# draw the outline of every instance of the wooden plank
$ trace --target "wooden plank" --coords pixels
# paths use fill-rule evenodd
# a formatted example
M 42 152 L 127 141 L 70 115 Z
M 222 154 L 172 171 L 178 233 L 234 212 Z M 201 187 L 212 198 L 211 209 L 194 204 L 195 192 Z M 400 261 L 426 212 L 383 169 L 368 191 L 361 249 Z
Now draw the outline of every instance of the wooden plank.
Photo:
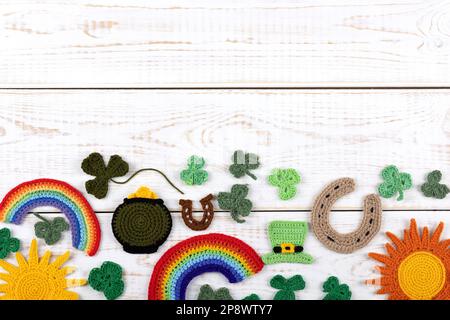
M 413 175 L 414 189 L 406 192 L 406 199 L 400 203 L 394 199 L 383 200 L 384 209 L 449 209 L 448 201 L 425 198 L 419 189 L 429 170 L 442 169 L 444 182 L 450 182 L 450 153 L 449 142 L 450 126 L 449 91 L 337 91 L 217 90 L 205 92 L 193 90 L 175 91 L 75 91 L 0 91 L 0 161 L 3 167 L 0 194 L 4 194 L 20 182 L 42 177 L 61 179 L 84 191 L 84 181 L 91 178 L 80 170 L 82 159 L 95 150 L 106 156 L 120 154 L 130 163 L 131 172 L 146 166 L 162 169 L 186 194 L 182 197 L 198 200 L 207 194 L 229 190 L 234 183 L 248 183 L 255 210 L 309 210 L 316 196 L 328 182 L 344 176 L 355 177 L 357 185 L 356 193 L 337 202 L 335 209 L 361 209 L 363 195 L 375 192 L 381 180 L 379 173 L 385 165 L 394 164 Z M 179 210 L 178 201 L 181 196 L 155 173 L 145 173 L 125 186 L 110 185 L 110 192 L 104 201 L 88 196 L 96 211 L 112 211 L 121 203 L 122 199 L 142 185 L 149 185 L 163 198 L 172 210 Z M 271 170 L 277 167 L 293 167 L 299 170 L 303 180 L 296 198 L 290 201 L 279 200 L 275 189 L 265 181 Z M 256 182 L 250 178 L 236 179 L 228 172 L 232 154 L 237 148 L 260 154 L 262 166 L 255 172 L 259 178 Z M 192 153 L 205 157 L 211 178 L 204 186 L 190 187 L 183 184 L 179 178 L 180 171 L 185 168 L 187 159 Z
M 376 288 L 364 284 L 364 280 L 378 277 L 373 267 L 377 264 L 366 256 L 368 252 L 384 253 L 384 243 L 389 241 L 383 232 L 390 231 L 401 236 L 403 229 L 409 227 L 410 218 L 416 218 L 419 226 L 428 226 L 434 230 L 439 221 L 450 222 L 448 213 L 440 212 L 406 213 L 384 212 L 381 231 L 368 246 L 348 255 L 336 253 L 327 249 L 310 233 L 305 242 L 305 251 L 313 255 L 316 260 L 312 265 L 292 264 L 282 264 L 266 266 L 260 273 L 239 284 L 228 284 L 225 278 L 218 274 L 207 274 L 194 279 L 188 290 L 188 299 L 195 299 L 200 286 L 207 283 L 216 288 L 224 286 L 229 288 L 237 300 L 251 293 L 257 293 L 264 299 L 272 299 L 275 292 L 267 283 L 276 274 L 290 276 L 301 274 L 306 282 L 306 289 L 298 294 L 298 299 L 304 300 L 309 299 L 315 300 L 324 298 L 320 287 L 329 276 L 334 275 L 350 286 L 354 299 L 384 299 L 385 296 L 375 294 Z M 77 271 L 72 277 L 87 277 L 91 269 L 100 265 L 104 260 L 114 261 L 122 265 L 125 271 L 126 290 L 121 299 L 146 299 L 149 280 L 154 266 L 163 253 L 178 242 L 192 236 L 212 232 L 218 232 L 237 237 L 249 244 L 261 255 L 271 250 L 266 231 L 267 225 L 273 220 L 290 220 L 309 221 L 309 213 L 293 213 L 271 212 L 254 214 L 248 218 L 245 224 L 236 224 L 228 215 L 218 214 L 208 230 L 200 233 L 192 231 L 187 228 L 178 214 L 174 214 L 174 227 L 168 240 L 157 253 L 150 255 L 131 255 L 123 252 L 121 246 L 114 238 L 110 226 L 111 214 L 98 214 L 102 228 L 103 238 L 99 253 L 94 257 L 88 257 L 82 252 L 72 249 L 72 258 L 67 264 L 77 266 Z M 355 212 L 334 212 L 332 216 L 332 223 L 339 232 L 351 232 L 360 222 L 360 214 Z M 1 224 L 1 228 L 5 226 L 12 228 L 14 236 L 19 237 L 23 242 L 22 253 L 27 253 L 33 234 L 33 226 L 37 219 L 30 215 L 21 226 Z M 65 233 L 62 241 L 54 246 L 48 247 L 40 240 L 40 253 L 45 252 L 44 248 L 52 250 L 56 254 L 61 254 L 71 247 L 70 233 Z M 76 289 L 80 294 L 82 299 L 103 299 L 102 294 L 87 287 Z M 450 232 L 447 226 L 443 234 L 443 239 L 448 238 Z M 11 256 L 8 261 L 15 262 Z
M 233 1 L 139 0 L 120 1 L 116 0 L 90 0 L 32 1 L 3 0 L 0 6 L 0 87 L 227 87 L 284 86 L 306 87 L 319 86 L 448 86 L 450 82 L 450 67 L 447 17 L 450 9 L 446 0 L 420 0 L 412 2 L 407 0 L 344 0 L 337 3 L 333 0 L 279 1 L 265 0 Z

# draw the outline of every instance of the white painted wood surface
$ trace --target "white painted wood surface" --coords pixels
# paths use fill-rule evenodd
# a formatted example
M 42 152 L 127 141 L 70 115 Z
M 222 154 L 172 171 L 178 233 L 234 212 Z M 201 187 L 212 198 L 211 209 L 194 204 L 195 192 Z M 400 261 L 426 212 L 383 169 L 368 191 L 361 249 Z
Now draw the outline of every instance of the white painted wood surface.
M 448 209 L 448 200 L 431 200 L 423 197 L 417 189 L 427 171 L 439 168 L 444 172 L 445 181 L 449 183 L 449 92 L 433 90 L 421 91 L 388 90 L 376 91 L 354 90 L 303 91 L 257 90 L 213 90 L 141 91 L 52 90 L 40 91 L 9 90 L 0 92 L 0 158 L 3 169 L 0 193 L 4 194 L 17 183 L 39 177 L 51 177 L 66 180 L 82 190 L 84 181 L 89 178 L 79 168 L 82 159 L 92 151 L 100 151 L 106 155 L 117 153 L 130 162 L 132 170 L 151 165 L 161 168 L 186 192 L 185 197 L 196 200 L 210 192 L 226 190 L 235 182 L 249 183 L 256 211 L 242 225 L 235 223 L 226 212 L 219 212 L 208 232 L 220 232 L 241 238 L 262 254 L 270 250 L 266 229 L 269 222 L 276 219 L 307 220 L 315 196 L 328 181 L 346 175 L 357 179 L 358 189 L 353 195 L 339 201 L 335 209 L 360 209 L 363 195 L 374 192 L 379 181 L 378 173 L 384 165 L 394 163 L 414 176 L 415 190 L 407 191 L 405 201 L 383 200 L 383 208 L 393 210 L 384 214 L 382 230 L 398 232 L 407 227 L 410 217 L 416 217 L 420 223 L 435 226 L 440 221 L 450 222 L 448 210 L 426 211 L 433 209 Z M 341 255 L 328 250 L 310 234 L 304 248 L 318 259 L 313 265 L 283 265 L 268 266 L 258 275 L 241 284 L 229 286 L 220 275 L 206 275 L 194 280 L 189 289 L 188 298 L 193 299 L 203 283 L 212 283 L 216 286 L 228 286 L 237 299 L 254 292 L 269 300 L 274 293 L 267 283 L 277 272 L 286 275 L 302 274 L 307 282 L 307 288 L 297 296 L 301 299 L 318 299 L 322 298 L 321 285 L 329 275 L 335 274 L 351 286 L 355 299 L 379 299 L 385 297 L 374 295 L 375 289 L 361 283 L 372 276 L 374 263 L 366 257 L 369 251 L 381 252 L 387 239 L 381 232 L 366 248 L 349 255 Z M 115 261 L 123 265 L 126 272 L 127 289 L 123 299 L 145 299 L 148 282 L 154 265 L 163 252 L 178 241 L 197 234 L 184 226 L 178 212 L 174 212 L 174 229 L 167 243 L 155 255 L 131 255 L 124 253 L 112 235 L 110 225 L 111 213 L 124 197 L 144 183 L 154 188 L 173 211 L 179 210 L 177 203 L 180 196 L 155 174 L 145 174 L 128 185 L 112 186 L 108 197 L 101 201 L 88 196 L 96 211 L 110 211 L 98 214 L 103 232 L 103 240 L 98 255 L 90 258 L 75 250 L 73 264 L 79 267 L 78 276 L 87 276 L 90 270 L 105 260 Z M 305 180 L 299 185 L 299 194 L 294 200 L 285 202 L 277 199 L 274 189 L 267 185 L 265 177 L 272 167 L 297 167 Z M 227 171 L 230 155 L 236 147 L 260 153 L 263 166 L 257 172 L 258 180 L 235 180 Z M 206 158 L 211 179 L 206 185 L 199 187 L 185 187 L 177 176 L 190 154 L 199 154 Z M 360 213 L 338 211 L 331 216 L 338 231 L 346 232 L 356 228 L 360 220 Z M 33 217 L 29 217 L 22 226 L 13 226 L 14 234 L 25 241 L 24 252 L 32 235 Z M 79 290 L 83 299 L 102 299 L 101 295 L 87 287 Z M 66 233 L 64 241 L 54 247 L 55 252 L 61 253 L 70 247 L 70 234 Z
M 450 91 L 340 91 L 279 91 L 275 90 L 153 91 L 22 91 L 0 91 L 0 160 L 4 169 L 0 193 L 4 194 L 19 182 L 42 177 L 50 177 L 64 180 L 83 190 L 85 181 L 91 178 L 80 169 L 81 161 L 92 152 L 97 151 L 108 157 L 117 153 L 130 163 L 132 171 L 149 166 L 163 170 L 187 194 L 183 196 L 197 201 L 207 194 L 228 191 L 234 183 L 248 183 L 251 190 L 250 196 L 256 210 L 300 209 L 307 210 L 312 206 L 315 197 L 329 181 L 346 176 L 356 178 L 357 188 L 354 194 L 338 201 L 335 209 L 361 209 L 363 195 L 376 192 L 377 186 L 382 181 L 379 175 L 383 167 L 392 163 L 413 176 L 414 188 L 405 193 L 406 197 L 402 203 L 392 199 L 383 200 L 384 209 L 449 209 L 448 200 L 428 199 L 419 190 L 427 173 L 435 169 L 443 170 L 445 182 L 450 183 L 450 150 L 449 146 L 450 124 Z M 96 210 L 113 211 L 122 200 L 141 185 L 149 185 L 164 199 L 172 210 L 177 210 L 180 195 L 155 173 L 144 173 L 124 187 L 110 184 L 111 190 L 106 200 L 99 200 L 88 196 Z M 304 182 L 298 184 L 298 197 L 289 201 L 279 201 L 275 188 L 269 186 L 266 180 L 272 169 L 278 167 L 295 167 L 300 173 Z M 235 179 L 228 171 L 233 151 L 240 148 L 261 155 L 262 168 L 254 172 L 259 178 L 256 182 L 249 178 Z M 187 187 L 180 181 L 179 174 L 186 166 L 187 158 L 193 154 L 203 156 L 207 162 L 206 170 L 210 172 L 210 181 L 201 187 Z
M 399 235 L 408 227 L 411 218 L 415 218 L 419 226 L 427 225 L 434 230 L 440 221 L 449 221 L 448 212 L 431 212 L 411 213 L 385 212 L 380 233 L 365 248 L 348 255 L 336 253 L 327 249 L 310 233 L 305 242 L 304 249 L 317 260 L 311 265 L 295 264 L 281 264 L 265 266 L 261 272 L 238 284 L 229 284 L 225 278 L 218 274 L 205 274 L 194 279 L 188 288 L 187 299 L 195 299 L 202 284 L 210 284 L 213 288 L 228 287 L 235 299 L 241 299 L 251 293 L 257 293 L 264 299 L 272 299 L 276 291 L 270 287 L 269 282 L 274 275 L 279 274 L 290 276 L 301 274 L 306 282 L 306 289 L 297 293 L 297 299 L 304 300 L 308 299 L 317 300 L 322 299 L 324 295 L 321 288 L 323 283 L 329 276 L 334 275 L 350 286 L 354 299 L 384 299 L 385 295 L 375 295 L 376 287 L 364 285 L 364 280 L 380 277 L 374 269 L 377 263 L 366 256 L 368 252 L 384 253 L 384 243 L 389 242 L 384 231 L 391 231 Z M 212 232 L 219 232 L 238 237 L 250 245 L 261 255 L 271 251 L 270 244 L 266 234 L 266 227 L 273 219 L 308 221 L 309 213 L 295 213 L 269 212 L 255 214 L 248 218 L 246 224 L 238 224 L 231 221 L 229 216 L 221 213 L 217 215 L 210 228 L 205 232 L 194 232 L 187 228 L 178 214 L 174 214 L 174 227 L 168 240 L 157 253 L 150 255 L 132 255 L 123 252 L 120 245 L 113 236 L 110 228 L 111 214 L 104 213 L 98 215 L 101 223 L 104 237 L 98 254 L 94 257 L 86 257 L 84 253 L 73 249 L 72 258 L 66 265 L 77 266 L 77 272 L 71 276 L 75 278 L 87 277 L 91 269 L 100 265 L 105 260 L 115 261 L 124 267 L 125 273 L 126 290 L 121 299 L 146 299 L 148 286 L 153 267 L 164 252 L 178 242 L 192 236 Z M 357 212 L 334 212 L 331 221 L 338 231 L 349 232 L 358 226 L 361 215 Z M 36 218 L 30 215 L 21 226 L 12 226 L 13 234 L 22 238 L 24 245 L 21 252 L 28 255 L 29 243 L 32 238 L 32 231 Z M 40 253 L 43 254 L 45 250 L 50 249 L 56 254 L 61 254 L 71 247 L 70 233 L 65 233 L 64 239 L 57 245 L 48 248 L 41 240 Z M 82 299 L 103 299 L 102 294 L 87 287 L 77 289 Z M 444 237 L 450 237 L 450 230 L 448 224 L 443 232 Z M 15 258 L 8 258 L 8 262 L 15 263 Z
M 427 199 L 417 190 L 430 170 L 441 169 L 446 183 L 450 183 L 450 90 L 366 90 L 370 87 L 419 87 L 450 86 L 450 0 L 341 0 L 250 0 L 246 1 L 120 0 L 0 0 L 0 88 L 50 88 L 46 90 L 0 90 L 0 160 L 2 164 L 1 196 L 20 182 L 40 177 L 50 177 L 65 180 L 81 190 L 88 177 L 80 169 L 81 160 L 94 150 L 106 155 L 120 154 L 129 162 L 132 171 L 149 165 L 163 170 L 187 193 L 182 197 L 197 200 L 210 192 L 226 191 L 235 183 L 249 183 L 255 210 L 244 225 L 236 224 L 225 211 L 218 213 L 208 232 L 220 232 L 240 237 L 262 254 L 270 250 L 265 228 L 274 219 L 307 220 L 314 198 L 328 181 L 345 176 L 356 178 L 357 191 L 336 204 L 332 219 L 338 230 L 348 232 L 357 226 L 363 196 L 376 191 L 380 171 L 385 165 L 394 164 L 413 175 L 414 189 L 406 192 L 405 201 L 383 200 L 384 214 L 382 231 L 400 232 L 414 216 L 421 225 L 436 226 L 439 221 L 450 222 L 448 200 Z M 197 234 L 184 226 L 178 212 L 179 195 L 154 173 L 145 173 L 126 186 L 111 185 L 109 196 L 104 201 L 87 196 L 98 214 L 103 232 L 100 254 L 90 259 L 74 249 L 71 264 L 79 266 L 76 275 L 87 277 L 90 270 L 108 259 L 124 265 L 127 289 L 122 299 L 145 299 L 152 268 L 162 253 L 176 242 Z M 269 265 L 259 274 L 240 284 L 230 286 L 222 276 L 210 274 L 197 278 L 189 288 L 188 298 L 193 299 L 203 283 L 229 287 L 237 300 L 253 292 L 271 300 L 275 292 L 267 284 L 272 276 L 302 274 L 308 287 L 298 295 L 298 299 L 322 299 L 321 286 L 328 276 L 334 274 L 351 287 L 354 299 L 381 299 L 372 288 L 362 284 L 365 279 L 374 277 L 374 262 L 366 257 L 369 251 L 381 252 L 387 239 L 381 232 L 367 247 L 350 255 L 341 255 L 328 250 L 310 233 L 304 247 L 318 260 L 312 265 Z M 124 197 L 141 185 L 149 185 L 164 199 L 174 215 L 174 229 L 167 243 L 155 255 L 130 255 L 123 252 L 110 231 L 111 213 Z M 274 167 L 295 167 L 303 178 L 295 200 L 282 202 L 265 180 Z M 256 171 L 258 180 L 232 178 L 227 170 L 232 152 L 239 148 L 261 155 L 262 168 Z M 203 187 L 186 187 L 177 177 L 191 154 L 205 156 L 211 180 Z M 8 225 L 23 242 L 25 253 L 32 236 L 35 217 L 29 217 L 21 227 Z M 275 90 L 280 87 L 341 87 L 347 90 Z M 102 295 L 86 287 L 78 290 L 83 299 L 102 299 Z M 72 246 L 67 232 L 62 242 L 51 249 L 60 254 Z M 183 90 L 184 87 L 233 87 L 237 90 Z M 116 90 L 120 88 L 149 88 L 166 87 L 172 90 Z M 103 87 L 109 90 L 54 90 L 69 87 L 87 89 Z M 263 87 L 267 90 L 255 90 L 251 87 Z M 41 254 L 46 246 L 41 242 Z
M 0 87 L 142 87 L 293 86 L 429 86 L 449 85 L 450 5 L 449 0 L 341 0 L 250 0 L 246 1 L 134 0 L 123 1 L 115 0 L 0 0 Z

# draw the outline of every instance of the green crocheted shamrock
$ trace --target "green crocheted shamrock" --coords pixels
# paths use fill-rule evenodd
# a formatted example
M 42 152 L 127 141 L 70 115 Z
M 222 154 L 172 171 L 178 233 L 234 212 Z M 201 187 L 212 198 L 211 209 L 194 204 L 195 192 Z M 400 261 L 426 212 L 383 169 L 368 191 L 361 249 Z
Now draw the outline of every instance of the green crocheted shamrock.
M 107 300 L 114 300 L 121 296 L 124 290 L 124 283 L 122 279 L 122 267 L 116 263 L 109 261 L 105 261 L 100 268 L 95 268 L 90 272 L 88 280 L 89 285 L 95 290 L 98 291 L 103 292 Z
M 326 282 L 323 285 L 323 292 L 327 293 L 323 300 L 350 300 L 352 295 L 352 294 L 347 284 L 340 284 L 339 279 L 333 276 L 328 278 Z
M 271 174 L 268 178 L 270 185 L 274 186 L 279 188 L 278 193 L 280 200 L 288 200 L 294 198 L 297 192 L 297 188 L 296 185 L 300 183 L 301 179 L 299 173 L 294 169 L 290 168 L 288 169 L 274 169 Z
M 222 210 L 226 210 L 231 212 L 231 216 L 236 222 L 241 223 L 245 222 L 245 220 L 240 219 L 239 216 L 248 216 L 251 212 L 252 206 L 252 202 L 245 197 L 248 195 L 249 189 L 246 185 L 241 185 L 237 184 L 232 186 L 230 193 L 226 192 L 220 192 L 217 197 L 219 206 Z
M 305 282 L 300 274 L 292 277 L 288 279 L 280 275 L 277 275 L 271 279 L 270 284 L 273 288 L 281 290 L 275 294 L 274 300 L 294 300 L 296 299 L 295 295 L 295 291 L 303 290 L 305 287 Z
M 241 300 L 248 301 L 257 301 L 262 299 L 256 294 L 252 294 L 248 296 Z
M 437 170 L 434 170 L 427 175 L 427 182 L 425 183 L 421 186 L 421 190 L 426 197 L 430 197 L 440 199 L 444 199 L 450 191 L 450 189 L 444 184 L 440 184 L 441 178 L 442 180 L 442 175 L 441 171 Z
M 4 228 L 0 229 L 0 259 L 4 259 L 8 257 L 8 255 L 12 252 L 17 252 L 20 248 L 20 241 L 16 238 L 11 237 L 11 231 L 7 228 Z
M 215 291 L 208 285 L 204 285 L 200 288 L 200 292 L 198 296 L 197 300 L 234 300 L 229 291 L 227 288 L 221 288 Z
M 116 155 L 111 156 L 107 165 L 106 166 L 102 155 L 98 153 L 93 153 L 84 159 L 81 166 L 83 171 L 87 174 L 97 178 L 88 181 L 84 184 L 88 193 L 94 195 L 96 198 L 101 199 L 105 198 L 108 192 L 108 182 L 113 178 L 124 176 L 129 172 L 129 165 L 120 156 Z
M 232 159 L 233 163 L 229 168 L 230 173 L 236 178 L 240 178 L 247 175 L 255 180 L 258 178 L 254 174 L 249 171 L 254 170 L 260 166 L 259 158 L 257 155 L 250 153 L 245 153 L 240 150 L 234 152 Z
M 47 245 L 52 245 L 58 242 L 61 238 L 62 232 L 67 231 L 71 228 L 70 227 L 63 217 L 58 217 L 52 220 L 47 219 L 38 214 L 33 214 L 37 217 L 42 221 L 38 222 L 34 225 L 35 233 L 36 237 L 44 239 Z
M 403 200 L 404 196 L 403 191 L 412 188 L 412 179 L 409 173 L 401 173 L 396 166 L 390 165 L 383 169 L 381 175 L 384 180 L 384 182 L 378 186 L 378 191 L 381 196 L 385 198 L 390 198 L 394 196 L 398 191 L 399 195 L 397 201 Z
M 188 160 L 188 168 L 180 173 L 180 177 L 182 181 L 183 181 L 188 185 L 201 185 L 205 183 L 208 179 L 208 173 L 203 169 L 205 165 L 205 160 L 201 157 L 193 155 Z

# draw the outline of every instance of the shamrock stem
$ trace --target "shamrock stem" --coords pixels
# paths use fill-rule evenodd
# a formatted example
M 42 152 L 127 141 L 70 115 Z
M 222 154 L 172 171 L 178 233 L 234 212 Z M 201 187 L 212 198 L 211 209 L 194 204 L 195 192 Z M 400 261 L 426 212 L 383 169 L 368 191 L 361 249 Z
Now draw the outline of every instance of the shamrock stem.
M 147 171 L 154 171 L 158 173 L 163 176 L 170 185 L 179 192 L 179 193 L 184 194 L 181 190 L 174 185 L 164 173 L 156 169 L 152 168 L 145 168 L 140 170 L 139 170 L 126 180 L 121 182 L 113 179 L 109 180 L 112 181 L 114 183 L 123 185 L 124 184 L 128 183 L 130 181 L 136 176 L 142 172 Z
M 35 216 L 41 220 L 45 222 L 49 222 L 49 220 L 36 213 L 33 213 L 34 217 Z
M 400 190 L 399 193 L 399 198 L 398 196 L 397 201 L 399 201 L 403 200 L 404 196 L 404 194 L 402 190 Z
M 246 173 L 246 174 L 252 178 L 252 179 L 257 180 L 257 178 L 254 174 L 247 170 Z

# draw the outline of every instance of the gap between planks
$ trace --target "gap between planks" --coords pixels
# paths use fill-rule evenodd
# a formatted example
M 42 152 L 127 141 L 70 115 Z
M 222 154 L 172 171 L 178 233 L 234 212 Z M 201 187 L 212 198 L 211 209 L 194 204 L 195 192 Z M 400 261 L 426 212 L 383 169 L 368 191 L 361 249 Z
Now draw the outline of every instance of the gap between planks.
M 450 86 L 317 86 L 301 87 L 293 86 L 289 87 L 283 86 L 251 86 L 247 87 L 229 86 L 213 86 L 209 87 L 195 86 L 184 86 L 182 87 L 0 87 L 0 91 L 14 90 L 49 91 L 47 90 L 62 91 L 70 91 L 85 90 L 92 91 L 96 90 L 103 91 L 109 91 L 146 90 L 150 91 L 163 90 L 169 91 L 186 90 L 246 90 L 299 90 L 303 91 L 312 90 L 339 90 L 343 91 L 348 90 L 422 90 L 449 90 Z

